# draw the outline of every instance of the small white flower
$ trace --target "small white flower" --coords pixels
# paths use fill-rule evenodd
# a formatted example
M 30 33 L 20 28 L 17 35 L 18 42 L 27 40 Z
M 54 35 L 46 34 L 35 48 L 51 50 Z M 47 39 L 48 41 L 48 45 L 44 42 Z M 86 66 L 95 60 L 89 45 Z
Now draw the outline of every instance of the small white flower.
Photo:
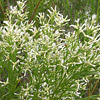
M 0 81 L 1 85 L 2 83 L 1 87 L 6 86 L 9 82 L 9 78 L 7 78 L 6 82 L 4 82 Z
M 93 15 L 92 16 L 92 20 L 95 20 L 97 16 L 95 14 Z

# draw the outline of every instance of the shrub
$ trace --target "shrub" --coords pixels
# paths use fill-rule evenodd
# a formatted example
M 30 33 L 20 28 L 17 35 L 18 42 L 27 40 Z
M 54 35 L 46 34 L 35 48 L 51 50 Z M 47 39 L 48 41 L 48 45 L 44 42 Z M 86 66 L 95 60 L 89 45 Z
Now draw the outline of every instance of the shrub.
M 34 25 L 35 22 L 30 22 L 32 23 L 28 24 L 27 14 L 29 14 L 27 12 L 23 13 L 23 10 L 25 6 L 25 2 L 18 2 L 19 7 L 18 11 L 16 7 L 11 7 L 11 12 L 7 15 L 9 16 L 9 20 L 8 21 L 4 21 L 4 26 L 0 26 L 0 99 L 3 100 L 8 100 L 8 98 L 12 100 L 18 99 L 19 100 L 74 100 L 78 99 L 80 100 L 85 96 L 86 98 L 87 94 L 83 91 L 86 91 L 88 89 L 87 85 L 89 81 L 89 78 L 92 77 L 98 79 L 100 78 L 100 71 L 99 73 L 100 67 L 100 36 L 99 32 L 100 26 L 96 25 L 95 18 L 89 19 L 91 20 L 86 20 L 84 24 L 80 24 L 79 21 L 80 20 L 76 21 L 76 25 L 70 25 L 76 29 L 72 32 L 65 33 L 67 32 L 63 28 L 63 26 L 67 24 L 69 20 L 70 19 L 64 18 L 63 19 L 63 15 L 58 12 L 55 6 L 55 9 L 51 8 L 51 10 L 48 10 L 49 14 L 46 18 L 44 13 L 39 13 L 38 18 L 40 22 L 40 27 L 36 28 Z M 94 97 L 97 98 L 96 96 L 92 96 Z M 61 37 L 64 36 L 63 38 Z

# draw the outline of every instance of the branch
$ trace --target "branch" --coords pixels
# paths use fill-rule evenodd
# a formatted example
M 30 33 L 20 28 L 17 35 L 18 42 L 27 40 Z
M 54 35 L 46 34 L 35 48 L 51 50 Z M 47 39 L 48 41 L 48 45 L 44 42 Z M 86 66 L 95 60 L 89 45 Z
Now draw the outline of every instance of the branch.
M 91 93 L 91 95 L 92 95 L 94 91 L 97 86 L 98 83 L 100 79 L 99 78 L 96 82 L 94 87 Z
M 3 14 L 5 17 L 5 13 L 2 7 L 1 2 L 0 3 L 0 7 Z
M 8 9 L 10 9 L 10 7 L 9 0 L 7 0 Z
M 34 10 L 32 15 L 31 18 L 30 18 L 28 23 L 30 24 L 33 19 L 36 12 L 38 8 L 40 3 L 42 0 L 39 0 L 38 4 L 36 5 L 35 10 Z

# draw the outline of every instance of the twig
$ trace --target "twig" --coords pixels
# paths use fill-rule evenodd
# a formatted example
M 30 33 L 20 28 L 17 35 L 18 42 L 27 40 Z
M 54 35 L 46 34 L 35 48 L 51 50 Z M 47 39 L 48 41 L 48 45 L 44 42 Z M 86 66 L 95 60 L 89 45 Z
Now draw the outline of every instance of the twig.
M 89 84 L 89 88 L 88 86 L 89 90 L 88 93 L 88 97 L 92 94 L 90 92 L 91 88 L 90 90 L 91 81 L 90 79 Z M 90 100 L 89 97 L 88 100 Z
M 14 0 L 15 2 L 16 4 L 17 2 L 18 1 Z
M 92 95 L 94 91 L 97 86 L 98 83 L 100 79 L 99 78 L 96 82 L 94 87 L 91 93 L 91 95 Z
M 9 0 L 7 0 L 8 9 L 10 9 L 10 7 Z
M 1 2 L 0 3 L 0 7 L 3 14 L 5 17 L 5 13 L 2 7 Z
M 31 18 L 30 18 L 28 23 L 30 24 L 32 20 L 33 19 L 36 12 L 38 8 L 40 3 L 42 0 L 39 0 L 38 4 L 36 5 L 35 10 L 34 10 L 32 15 Z

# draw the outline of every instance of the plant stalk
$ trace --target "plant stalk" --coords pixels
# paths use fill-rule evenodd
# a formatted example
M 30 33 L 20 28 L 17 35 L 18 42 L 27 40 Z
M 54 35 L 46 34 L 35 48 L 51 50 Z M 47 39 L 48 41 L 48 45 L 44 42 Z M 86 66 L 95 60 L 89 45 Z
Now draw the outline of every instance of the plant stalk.
M 38 8 L 40 3 L 42 0 L 39 0 L 37 6 L 36 4 L 35 10 L 34 10 L 32 15 L 31 18 L 30 18 L 28 23 L 30 24 L 33 19 L 36 12 Z

